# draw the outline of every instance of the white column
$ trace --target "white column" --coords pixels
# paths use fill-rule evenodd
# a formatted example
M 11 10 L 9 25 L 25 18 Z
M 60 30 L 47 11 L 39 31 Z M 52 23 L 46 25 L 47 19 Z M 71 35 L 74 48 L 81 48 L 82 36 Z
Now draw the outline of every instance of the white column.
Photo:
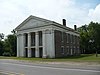
M 43 58 L 46 58 L 47 57 L 46 52 L 46 40 L 45 36 L 46 38 L 45 31 L 46 30 L 42 31 L 42 36 L 43 36 L 42 40 L 44 41 L 42 41 L 43 45 Z
M 17 57 L 21 56 L 20 55 L 19 48 L 19 35 L 17 35 Z
M 24 49 L 25 45 L 25 36 L 26 35 L 22 34 L 22 57 L 26 56 L 25 55 L 25 47 Z
M 37 32 L 35 32 L 35 47 L 36 45 L 35 53 L 35 57 L 39 57 L 39 33 Z
M 54 30 L 52 28 L 51 33 L 51 38 L 52 42 L 51 46 L 52 44 L 51 51 L 52 49 L 51 53 L 52 51 L 51 55 L 51 58 L 55 58 L 55 43 L 54 34 Z
M 31 57 L 31 47 L 30 49 L 31 45 L 31 35 L 32 34 L 28 33 L 28 57 Z

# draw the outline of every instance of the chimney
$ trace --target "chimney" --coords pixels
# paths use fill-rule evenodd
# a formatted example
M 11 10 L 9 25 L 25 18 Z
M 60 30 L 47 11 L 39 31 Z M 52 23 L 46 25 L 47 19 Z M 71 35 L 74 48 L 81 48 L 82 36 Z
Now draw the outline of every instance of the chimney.
M 74 26 L 74 30 L 76 31 L 77 30 L 77 26 L 75 24 Z
M 64 19 L 62 19 L 63 25 L 66 26 L 66 20 Z

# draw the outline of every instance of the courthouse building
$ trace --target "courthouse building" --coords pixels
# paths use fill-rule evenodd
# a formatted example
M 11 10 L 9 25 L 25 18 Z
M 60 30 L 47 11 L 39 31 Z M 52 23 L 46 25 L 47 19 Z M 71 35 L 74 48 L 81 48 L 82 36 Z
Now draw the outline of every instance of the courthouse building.
M 73 55 L 78 55 L 80 54 L 79 45 L 79 34 L 76 30 L 76 24 L 74 27 L 75 29 L 72 29 L 66 26 L 66 21 L 67 20 L 63 19 L 63 24 L 60 24 L 53 21 L 48 20 L 34 16 L 30 15 L 32 16 L 30 16 L 25 20 L 17 27 L 15 29 L 17 32 L 17 57 L 33 57 L 50 58 L 63 57 Z

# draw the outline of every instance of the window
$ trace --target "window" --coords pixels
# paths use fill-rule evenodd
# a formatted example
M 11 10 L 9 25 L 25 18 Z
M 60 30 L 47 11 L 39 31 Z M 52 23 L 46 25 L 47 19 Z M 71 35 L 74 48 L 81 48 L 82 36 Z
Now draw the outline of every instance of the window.
M 31 46 L 35 46 L 35 32 L 32 32 L 31 35 Z
M 42 46 L 42 31 L 39 31 L 39 46 Z
M 64 40 L 64 32 L 62 32 L 61 39 L 62 43 Z
M 64 46 L 62 46 L 61 49 L 61 53 L 64 54 Z
M 69 46 L 65 47 L 67 48 L 67 53 L 69 56 Z
M 25 34 L 25 47 L 29 46 L 28 45 L 28 34 Z
M 67 43 L 69 43 L 70 35 L 71 34 L 67 34 Z
M 79 44 L 79 37 L 77 37 L 77 44 Z
M 72 44 L 72 37 L 74 36 L 70 35 L 70 40 Z
M 75 45 L 75 38 L 76 36 L 74 34 L 73 38 L 73 42 Z
M 73 55 L 73 50 L 71 45 L 71 55 Z

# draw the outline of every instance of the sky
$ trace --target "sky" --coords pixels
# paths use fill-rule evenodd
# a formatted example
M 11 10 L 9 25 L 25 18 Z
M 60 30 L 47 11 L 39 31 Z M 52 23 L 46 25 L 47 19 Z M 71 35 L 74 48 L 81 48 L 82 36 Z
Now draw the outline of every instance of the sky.
M 6 35 L 11 34 L 11 31 L 14 29 L 23 21 L 28 17 L 31 15 L 43 18 L 54 21 L 58 23 L 62 24 L 62 19 L 66 19 L 67 23 L 67 26 L 71 28 L 75 27 L 74 26 L 74 25 L 78 25 L 76 26 L 79 27 L 85 24 L 87 24 L 92 21 L 97 22 L 99 22 L 100 24 L 100 0 L 0 0 L 0 33 L 4 33 Z

